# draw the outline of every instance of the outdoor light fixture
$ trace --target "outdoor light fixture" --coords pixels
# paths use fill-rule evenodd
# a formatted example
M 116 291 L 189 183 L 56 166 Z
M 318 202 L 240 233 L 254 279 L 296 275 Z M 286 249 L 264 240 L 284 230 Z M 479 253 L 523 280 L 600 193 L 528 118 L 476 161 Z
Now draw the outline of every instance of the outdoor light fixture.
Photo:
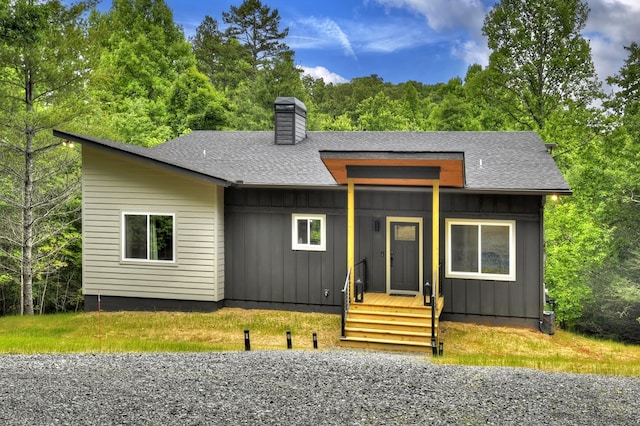
M 553 202 L 557 202 L 559 200 L 559 196 L 557 194 L 553 194 L 551 195 L 551 199 Z

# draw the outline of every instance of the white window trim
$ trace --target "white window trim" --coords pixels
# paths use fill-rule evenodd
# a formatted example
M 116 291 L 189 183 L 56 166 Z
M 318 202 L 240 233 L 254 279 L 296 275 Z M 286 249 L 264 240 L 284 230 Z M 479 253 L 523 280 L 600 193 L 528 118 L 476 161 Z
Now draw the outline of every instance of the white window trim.
M 326 251 L 326 214 L 299 214 L 293 213 L 291 222 L 292 230 L 292 250 L 305 251 Z M 298 242 L 298 237 L 297 222 L 299 219 L 316 220 L 320 220 L 321 231 L 321 238 L 320 245 L 302 244 Z
M 479 280 L 504 281 L 516 281 L 516 220 L 494 220 L 472 219 L 445 219 L 445 229 L 446 235 L 445 239 L 446 261 L 446 278 L 474 279 Z M 452 248 L 450 230 L 452 225 L 467 225 L 478 226 L 479 233 L 481 225 L 508 226 L 509 230 L 509 239 L 510 243 L 509 250 L 509 274 L 491 274 L 479 272 L 468 272 L 452 271 L 451 261 L 452 257 L 451 252 Z M 481 250 L 478 250 L 479 262 L 479 268 L 481 268 Z M 481 240 L 479 234 L 478 244 L 481 245 Z
M 123 211 L 121 215 L 121 261 L 126 262 L 146 263 L 163 264 L 176 264 L 176 247 L 177 243 L 176 232 L 176 219 L 174 213 L 143 212 L 131 211 Z M 126 215 L 147 216 L 147 232 L 149 229 L 150 216 L 168 216 L 172 217 L 172 260 L 158 260 L 150 259 L 150 239 L 147 238 L 147 259 L 131 258 L 126 258 L 126 222 L 125 217 Z

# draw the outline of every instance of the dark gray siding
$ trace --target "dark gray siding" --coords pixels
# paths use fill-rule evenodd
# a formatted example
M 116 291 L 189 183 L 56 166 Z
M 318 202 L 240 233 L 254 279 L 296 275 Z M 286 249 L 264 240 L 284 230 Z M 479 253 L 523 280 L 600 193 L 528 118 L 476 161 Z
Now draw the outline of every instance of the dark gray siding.
M 541 264 L 542 260 L 541 221 L 540 215 L 542 198 L 538 196 L 502 196 L 457 195 L 441 197 L 441 216 L 452 218 L 499 219 L 516 220 L 516 282 L 485 281 L 462 279 L 444 279 L 442 287 L 445 300 L 444 317 L 454 319 L 466 319 L 488 323 L 530 325 L 537 326 L 542 308 L 541 289 L 542 278 Z M 441 247 L 444 247 L 444 226 L 441 225 Z M 443 260 L 444 253 L 440 253 Z
M 255 302 L 277 306 L 287 305 L 291 308 L 340 307 L 341 291 L 346 275 L 346 193 L 345 189 L 325 190 L 268 190 L 227 188 L 225 195 L 226 276 L 225 297 L 228 301 Z M 516 282 L 444 279 L 445 314 L 473 317 L 478 316 L 521 320 L 532 324 L 539 319 L 541 308 L 541 271 L 540 210 L 542 197 L 537 196 L 479 195 L 445 192 L 441 195 L 440 256 L 444 263 L 445 218 L 516 219 L 517 245 Z M 386 288 L 386 216 L 422 217 L 424 221 L 424 280 L 431 278 L 431 190 L 401 192 L 356 188 L 356 261 L 366 256 L 368 267 L 368 291 L 384 292 Z M 291 246 L 291 213 L 321 213 L 327 216 L 327 252 L 292 251 Z M 324 289 L 329 289 L 329 297 L 324 296 Z
M 342 305 L 341 291 L 346 275 L 346 196 L 344 191 L 299 191 L 227 189 L 225 210 L 226 214 L 225 230 L 231 233 L 226 236 L 226 261 L 227 271 L 224 297 L 229 301 L 260 302 L 276 306 L 282 304 L 336 307 Z M 291 213 L 326 213 L 327 250 L 323 252 L 295 251 L 291 248 Z M 329 290 L 328 298 L 324 296 L 324 290 Z

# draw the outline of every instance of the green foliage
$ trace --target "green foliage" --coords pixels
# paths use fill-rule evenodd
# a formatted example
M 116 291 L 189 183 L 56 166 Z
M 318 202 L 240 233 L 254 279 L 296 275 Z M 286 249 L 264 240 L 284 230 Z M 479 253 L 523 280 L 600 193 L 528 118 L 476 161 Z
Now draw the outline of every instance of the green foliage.
M 357 123 L 359 129 L 372 131 L 391 130 L 406 130 L 408 127 L 408 121 L 397 113 L 401 108 L 400 102 L 391 100 L 380 91 L 375 97 L 365 99 L 359 103 L 356 112 L 359 118 Z
M 635 131 L 640 131 L 640 126 L 638 126 L 638 118 L 640 115 L 640 46 L 634 42 L 624 48 L 629 52 L 629 54 L 618 74 L 608 78 L 607 81 L 610 85 L 615 85 L 619 89 L 606 104 L 620 114 L 624 114 L 625 123 Z
M 227 100 L 218 92 L 213 87 L 205 75 L 199 72 L 196 67 L 192 66 L 179 76 L 172 87 L 168 97 L 168 111 L 171 128 L 182 134 L 190 130 L 214 130 L 222 128 L 227 122 L 226 114 L 228 107 Z
M 68 6 L 54 0 L 43 2 L 17 0 L 5 4 L 0 17 L 0 62 L 2 69 L 0 76 L 0 178 L 1 185 L 0 256 L 3 262 L 0 268 L 0 274 L 7 276 L 3 281 L 3 311 L 11 310 L 23 303 L 17 311 L 32 315 L 37 294 L 33 291 L 42 273 L 59 269 L 62 264 L 59 255 L 63 240 L 53 248 L 47 242 L 64 234 L 76 219 L 67 208 L 67 204 L 79 191 L 79 152 L 60 146 L 60 141 L 52 136 L 51 129 L 67 125 L 87 110 L 85 91 L 89 70 L 90 49 L 87 42 L 84 15 L 95 2 L 83 2 Z M 10 283 L 19 288 L 5 292 L 5 283 Z M 6 294 L 16 299 L 7 301 Z
M 500 0 L 484 19 L 483 34 L 488 37 L 488 45 L 492 51 L 487 70 L 482 76 L 485 96 L 525 129 L 542 130 L 550 114 L 559 109 L 569 100 L 582 104 L 590 104 L 599 87 L 591 57 L 588 41 L 581 35 L 589 13 L 588 7 L 582 0 Z
M 222 13 L 223 21 L 230 26 L 226 29 L 226 36 L 237 39 L 249 52 L 249 63 L 253 69 L 252 78 L 258 76 L 258 71 L 286 53 L 290 52 L 288 46 L 282 42 L 288 34 L 288 27 L 280 32 L 280 17 L 277 9 L 272 10 L 269 6 L 265 5 L 259 0 L 244 0 L 240 6 L 231 6 L 230 11 Z
M 547 204 L 545 213 L 546 241 L 546 283 L 550 297 L 555 298 L 557 319 L 566 327 L 572 327 L 582 315 L 583 306 L 592 299 L 592 290 L 589 285 L 592 270 L 598 267 L 604 259 L 602 252 L 602 245 L 608 237 L 607 233 L 598 226 L 589 215 L 573 198 L 562 198 L 560 202 Z
M 93 57 L 96 62 L 90 86 L 96 115 L 103 116 L 103 121 L 91 123 L 98 128 L 92 129 L 94 134 L 144 146 L 153 146 L 191 130 L 221 128 L 226 122 L 226 102 L 207 79 L 196 70 L 196 59 L 180 27 L 174 24 L 171 11 L 162 0 L 115 0 L 110 11 L 104 14 L 95 11 L 91 16 L 91 38 L 96 47 Z
M 238 39 L 226 36 L 219 30 L 217 20 L 207 15 L 202 23 L 197 27 L 195 35 L 190 40 L 197 63 L 198 69 L 206 75 L 217 89 L 224 91 L 236 89 L 241 82 L 249 79 L 253 71 L 250 61 L 250 52 Z

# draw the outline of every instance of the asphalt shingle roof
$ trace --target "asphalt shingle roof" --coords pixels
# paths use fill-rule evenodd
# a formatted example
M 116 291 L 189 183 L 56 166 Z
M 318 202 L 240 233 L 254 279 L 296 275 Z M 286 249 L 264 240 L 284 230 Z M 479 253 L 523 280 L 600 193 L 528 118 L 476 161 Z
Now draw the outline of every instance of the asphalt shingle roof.
M 270 186 L 335 186 L 336 182 L 320 158 L 320 151 L 347 151 L 413 153 L 438 152 L 461 152 L 464 156 L 465 189 L 483 191 L 570 193 L 570 188 L 537 133 L 533 132 L 350 132 L 307 132 L 307 138 L 296 145 L 275 145 L 273 131 L 196 131 L 152 148 L 145 148 L 79 135 L 56 132 L 59 136 L 125 153 L 234 184 Z

